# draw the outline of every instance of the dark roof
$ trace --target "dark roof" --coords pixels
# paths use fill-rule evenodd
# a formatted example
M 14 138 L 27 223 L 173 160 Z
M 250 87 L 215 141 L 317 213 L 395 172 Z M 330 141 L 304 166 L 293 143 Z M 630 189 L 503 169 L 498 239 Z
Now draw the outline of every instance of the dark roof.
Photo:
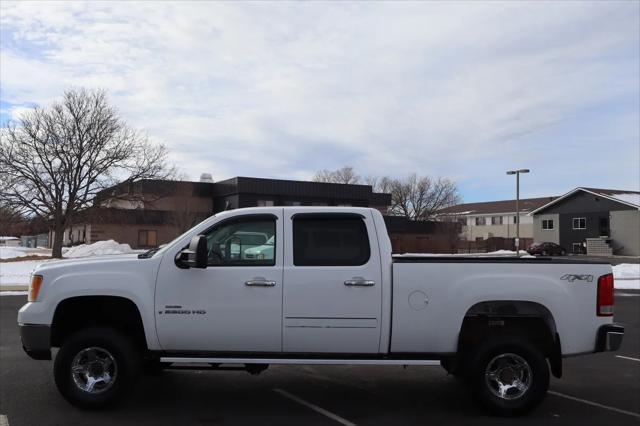
M 289 180 L 248 177 L 239 177 L 241 176 L 223 181 L 216 182 L 216 195 L 227 195 L 231 193 L 246 193 L 272 195 L 293 196 L 310 196 L 340 198 L 351 198 L 368 199 L 372 191 L 371 186 L 367 185 L 359 185 Z
M 511 200 L 506 200 L 486 202 L 468 203 L 455 205 L 438 211 L 438 214 L 482 214 L 505 213 L 516 212 L 516 199 Z M 538 198 L 519 199 L 519 205 L 520 211 L 524 213 L 534 210 L 554 200 L 557 197 L 542 197 Z
M 536 208 L 529 213 L 536 214 L 542 211 L 579 191 L 588 192 L 598 195 L 615 202 L 629 206 L 638 207 L 638 202 L 624 199 L 624 197 L 616 197 L 616 195 L 629 194 L 640 194 L 640 191 L 623 190 L 607 189 L 583 187 L 578 187 L 563 195 L 552 200 Z

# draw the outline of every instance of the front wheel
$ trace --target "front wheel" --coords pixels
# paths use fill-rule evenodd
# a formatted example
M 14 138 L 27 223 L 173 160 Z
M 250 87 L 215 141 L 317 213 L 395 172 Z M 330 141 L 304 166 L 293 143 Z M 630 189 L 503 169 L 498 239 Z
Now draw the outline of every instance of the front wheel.
M 549 369 L 543 353 L 529 342 L 522 340 L 512 340 L 502 339 L 489 342 L 478 348 L 473 357 L 470 378 L 473 389 L 480 402 L 494 414 L 502 416 L 514 416 L 523 414 L 533 409 L 542 401 L 549 387 Z
M 69 337 L 63 344 L 56 357 L 54 364 L 54 376 L 57 387 L 64 398 L 74 405 L 84 408 L 99 408 L 114 402 L 130 387 L 139 370 L 140 357 L 133 344 L 127 336 L 111 328 L 91 327 L 80 331 Z

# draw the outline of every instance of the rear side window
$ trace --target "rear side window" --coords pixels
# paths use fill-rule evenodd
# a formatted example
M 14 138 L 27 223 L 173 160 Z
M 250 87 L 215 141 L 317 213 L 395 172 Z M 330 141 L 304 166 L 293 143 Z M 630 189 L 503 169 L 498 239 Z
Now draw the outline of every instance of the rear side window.
M 295 266 L 354 266 L 366 264 L 370 257 L 370 246 L 365 223 L 360 216 L 352 215 L 311 214 L 307 215 L 296 215 L 293 219 L 293 254 Z

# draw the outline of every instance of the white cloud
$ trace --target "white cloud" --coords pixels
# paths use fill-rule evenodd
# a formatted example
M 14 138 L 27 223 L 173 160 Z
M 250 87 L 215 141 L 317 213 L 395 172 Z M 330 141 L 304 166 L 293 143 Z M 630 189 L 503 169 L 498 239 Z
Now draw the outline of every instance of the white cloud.
M 317 169 L 352 164 L 363 174 L 401 174 L 412 171 L 452 176 L 481 193 L 510 193 L 511 182 L 502 177 L 505 168 L 523 164 L 539 172 L 527 177 L 534 186 L 559 194 L 586 180 L 582 169 L 573 167 L 561 182 L 553 178 L 563 144 L 578 143 L 580 118 L 593 119 L 593 109 L 600 109 L 600 126 L 589 125 L 593 136 L 614 132 L 619 141 L 615 150 L 603 150 L 599 141 L 583 142 L 575 162 L 590 162 L 595 151 L 604 164 L 638 151 L 639 77 L 639 5 L 633 2 L 335 3 L 176 3 L 160 2 L 22 3 L 2 2 L 2 101 L 12 105 L 50 102 L 69 86 L 105 87 L 128 122 L 169 145 L 179 166 L 193 177 L 207 170 L 217 179 L 240 175 L 307 178 Z M 592 186 L 636 186 L 640 171 L 637 162 L 621 170 L 612 163 Z

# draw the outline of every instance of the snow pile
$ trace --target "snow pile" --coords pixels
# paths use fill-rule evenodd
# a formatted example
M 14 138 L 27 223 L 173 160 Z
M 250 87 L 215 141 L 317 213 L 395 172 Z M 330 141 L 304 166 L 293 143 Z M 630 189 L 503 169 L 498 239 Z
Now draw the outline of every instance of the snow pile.
M 615 278 L 631 279 L 635 279 L 640 280 L 640 264 L 621 264 L 613 266 L 613 270 Z
M 498 250 L 491 252 L 485 253 L 486 255 L 499 256 L 515 256 L 516 252 L 512 250 Z M 527 251 L 523 250 L 519 250 L 520 257 L 535 257 L 530 255 L 529 255 Z
M 621 264 L 613 266 L 614 281 L 616 289 L 629 289 L 640 290 L 640 264 Z
M 68 258 L 75 258 L 96 256 L 136 253 L 128 244 L 120 244 L 113 240 L 109 240 L 105 241 L 101 241 L 91 244 L 84 244 L 76 246 L 63 250 L 63 257 Z

